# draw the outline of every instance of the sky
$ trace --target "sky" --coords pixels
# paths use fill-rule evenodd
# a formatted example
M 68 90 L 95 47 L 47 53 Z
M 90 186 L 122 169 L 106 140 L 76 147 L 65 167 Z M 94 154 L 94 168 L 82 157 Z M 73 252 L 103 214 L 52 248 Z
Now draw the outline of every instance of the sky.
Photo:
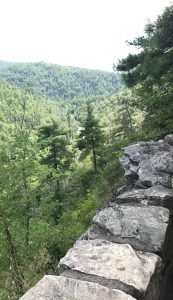
M 134 52 L 133 46 L 126 46 L 126 40 L 132 40 L 136 37 L 142 35 L 145 25 L 149 20 L 152 21 L 156 20 L 157 16 L 162 13 L 165 7 L 171 4 L 171 0 L 0 0 L 0 39 L 1 43 L 0 50 L 0 60 L 4 60 L 20 62 L 30 62 L 43 61 L 63 65 L 74 66 L 93 69 L 112 71 L 113 63 L 117 63 L 119 59 L 125 57 L 130 53 Z

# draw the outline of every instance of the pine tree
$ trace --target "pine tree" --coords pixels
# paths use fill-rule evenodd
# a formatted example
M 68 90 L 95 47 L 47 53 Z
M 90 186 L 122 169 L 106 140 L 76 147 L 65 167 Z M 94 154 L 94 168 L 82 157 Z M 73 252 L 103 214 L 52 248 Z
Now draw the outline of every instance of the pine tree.
M 62 188 L 61 185 L 66 176 L 66 173 L 69 169 L 70 165 L 72 161 L 72 156 L 71 152 L 68 148 L 67 132 L 60 128 L 59 124 L 53 120 L 51 123 L 41 127 L 39 131 L 39 139 L 41 147 L 43 151 L 42 158 L 41 162 L 49 167 L 50 184 L 54 187 L 54 191 L 53 196 L 55 200 L 59 202 L 59 209 L 58 216 L 62 215 L 62 197 L 61 192 Z
M 95 117 L 93 113 L 93 109 L 90 103 L 88 103 L 87 106 L 87 114 L 85 119 L 82 124 L 82 129 L 79 135 L 79 140 L 78 138 L 77 146 L 82 152 L 81 158 L 84 158 L 90 154 L 91 154 L 93 163 L 93 166 L 95 174 L 97 173 L 98 167 L 97 161 L 100 154 L 100 148 L 103 142 L 103 134 L 99 125 L 98 121 Z
M 157 18 L 156 22 L 147 24 L 145 31 L 145 35 L 137 38 L 128 44 L 135 46 L 141 50 L 138 54 L 132 55 L 131 54 L 126 58 L 122 59 L 116 67 L 117 70 L 122 72 L 123 77 L 128 87 L 134 87 L 134 90 L 138 97 L 138 101 L 136 103 L 137 108 L 138 108 L 145 113 L 145 118 L 144 123 L 145 131 L 149 134 L 148 138 L 155 137 L 159 138 L 173 131 L 173 125 L 172 121 L 173 115 L 173 96 L 172 98 L 173 90 L 173 33 L 173 5 L 170 6 L 166 8 L 163 14 Z

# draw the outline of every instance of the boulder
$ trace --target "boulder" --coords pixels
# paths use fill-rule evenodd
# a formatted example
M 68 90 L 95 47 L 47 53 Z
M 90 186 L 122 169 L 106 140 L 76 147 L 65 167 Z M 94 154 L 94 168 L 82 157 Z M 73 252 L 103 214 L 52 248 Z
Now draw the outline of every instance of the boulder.
M 95 240 L 86 240 L 78 241 L 73 248 L 68 251 L 65 257 L 60 260 L 59 266 L 62 273 L 66 275 L 66 269 L 68 274 L 70 269 L 70 278 L 79 278 L 82 280 L 93 281 L 113 289 L 121 290 L 130 295 L 138 299 L 142 298 L 146 292 L 152 276 L 161 266 L 161 260 L 157 255 L 148 252 L 136 251 L 129 245 L 125 244 L 117 244 L 105 240 L 97 239 Z
M 56 276 L 46 275 L 38 282 L 36 286 L 29 290 L 24 296 L 19 299 L 24 300 L 106 300 L 104 299 L 111 300 L 136 300 L 132 296 L 128 295 L 121 291 L 113 289 L 113 290 L 102 286 L 96 283 L 89 282 L 67 278 L 60 276 Z
M 137 173 L 139 182 L 144 184 L 147 188 L 148 187 L 155 185 L 160 185 L 171 188 L 171 178 L 173 170 L 173 156 L 171 153 L 164 151 L 160 152 L 158 152 L 154 155 L 148 157 L 147 159 L 143 160 L 139 163 L 139 167 Z M 138 186 L 138 181 L 137 183 Z
M 147 206 L 142 204 L 126 205 L 117 205 L 115 204 L 111 207 L 107 207 L 101 210 L 93 219 L 93 226 L 89 229 L 88 234 L 88 239 L 95 239 L 99 238 L 108 240 L 114 242 L 131 244 L 135 249 L 140 250 L 160 253 L 163 245 L 169 218 L 169 211 L 167 208 L 152 206 Z
M 161 140 L 156 142 L 150 141 L 152 142 L 143 142 L 133 145 L 124 148 L 124 156 L 120 159 L 121 163 L 125 170 L 125 175 L 130 183 L 132 182 L 137 187 L 141 186 L 148 187 L 155 185 L 160 185 L 171 188 L 172 184 L 171 180 L 173 172 L 173 146 L 172 148 L 173 140 L 173 135 L 169 135 L 165 137 L 165 140 Z
M 170 146 L 173 146 L 173 134 L 169 134 L 171 135 L 167 135 L 165 138 L 165 142 Z

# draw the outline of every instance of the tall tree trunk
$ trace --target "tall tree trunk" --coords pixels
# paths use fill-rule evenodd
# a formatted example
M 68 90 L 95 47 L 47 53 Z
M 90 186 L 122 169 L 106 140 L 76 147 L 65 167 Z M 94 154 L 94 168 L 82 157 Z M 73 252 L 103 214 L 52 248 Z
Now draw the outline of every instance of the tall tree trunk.
M 60 205 L 59 210 L 59 214 L 61 217 L 62 213 L 62 202 L 60 194 L 61 187 L 60 184 L 60 180 L 58 179 L 56 179 L 56 187 L 55 196 L 56 200 L 58 199 Z M 58 166 L 57 157 L 58 154 L 57 153 L 56 146 L 54 142 L 53 145 L 53 157 L 54 161 L 53 166 L 54 170 L 58 171 L 57 170 Z
M 28 193 L 29 188 L 28 187 L 27 179 L 26 177 L 25 170 L 23 170 L 23 184 L 26 195 L 26 202 L 27 200 L 25 212 L 26 217 L 25 226 L 26 231 L 25 232 L 25 242 L 27 248 L 29 244 L 29 233 L 30 217 L 30 201 Z
M 3 222 L 4 230 L 7 242 L 8 247 L 8 251 L 10 260 L 10 267 L 12 276 L 12 280 L 13 280 L 15 284 L 16 290 L 19 295 L 22 294 L 24 285 L 23 278 L 19 265 L 17 259 L 16 249 L 14 244 L 13 241 L 8 225 L 5 220 L 4 215 L 3 217 L 2 211 L 0 215 L 1 217 Z
M 26 228 L 25 237 L 25 242 L 27 248 L 29 244 L 29 233 L 30 219 L 29 210 L 30 212 L 30 205 L 31 204 L 27 203 L 27 209 L 26 207 L 27 213 L 26 217 L 25 230 Z
M 97 173 L 97 160 L 95 148 L 95 145 L 93 137 L 92 138 L 92 147 L 93 157 L 93 161 L 94 171 L 96 175 Z
M 132 120 L 128 105 L 125 103 L 124 103 L 126 111 L 128 116 L 129 124 L 129 135 L 132 134 L 133 130 Z

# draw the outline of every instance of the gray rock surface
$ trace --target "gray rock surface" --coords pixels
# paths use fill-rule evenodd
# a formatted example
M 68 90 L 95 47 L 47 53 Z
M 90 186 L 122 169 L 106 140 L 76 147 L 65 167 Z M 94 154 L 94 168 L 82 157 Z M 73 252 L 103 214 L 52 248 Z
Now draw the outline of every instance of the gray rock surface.
M 116 197 L 116 203 L 120 203 L 137 202 L 143 202 L 148 204 L 151 205 L 163 206 L 169 208 L 173 208 L 173 189 L 167 188 L 160 185 L 156 185 L 146 189 L 132 189 L 132 190 L 121 194 Z
M 169 134 L 171 135 L 167 135 L 165 138 L 165 142 L 170 146 L 173 146 L 173 134 Z
M 166 187 L 171 187 L 171 172 L 172 174 L 171 168 L 173 171 L 172 165 L 173 157 L 169 152 L 161 151 L 163 152 L 158 152 L 150 157 L 150 153 L 147 159 L 143 160 L 139 163 L 139 168 L 137 172 L 139 180 L 139 182 L 142 182 L 145 186 L 149 187 L 155 185 L 159 185 L 159 184 Z
M 166 187 L 172 187 L 172 183 L 171 180 L 173 172 L 173 146 L 172 148 L 173 135 L 165 136 L 165 140 L 161 140 L 156 142 L 143 142 L 133 145 L 124 148 L 124 156 L 120 160 L 125 170 L 125 176 L 137 186 L 143 185 L 146 187 L 148 187 L 159 184 Z
M 125 243 L 129 244 L 138 250 L 148 251 L 153 252 L 160 252 L 163 245 L 167 227 L 169 219 L 169 210 L 166 208 L 154 206 L 148 206 L 140 204 L 128 205 L 127 204 L 121 205 L 117 205 L 115 204 L 111 207 L 107 207 L 101 210 L 93 219 L 93 224 L 94 224 L 88 232 L 88 239 L 95 239 L 100 238 L 109 240 L 114 242 L 121 243 Z
M 71 269 L 71 276 L 73 276 L 73 271 L 79 273 L 79 277 L 86 280 L 88 274 L 88 280 L 92 281 L 97 279 L 98 284 L 100 277 L 102 285 L 111 285 L 111 288 L 119 289 L 137 298 L 146 293 L 151 277 L 161 265 L 161 259 L 156 255 L 148 252 L 136 251 L 129 245 L 125 244 L 117 244 L 102 240 L 97 240 L 81 241 L 77 242 L 73 248 L 68 251 L 65 257 L 61 259 L 59 264 L 61 272 Z
M 89 282 L 77 280 L 60 276 L 55 276 L 47 275 L 40 280 L 37 285 L 28 291 L 20 300 L 136 300 L 132 296 L 128 295 L 121 291 L 104 287 L 96 283 Z

